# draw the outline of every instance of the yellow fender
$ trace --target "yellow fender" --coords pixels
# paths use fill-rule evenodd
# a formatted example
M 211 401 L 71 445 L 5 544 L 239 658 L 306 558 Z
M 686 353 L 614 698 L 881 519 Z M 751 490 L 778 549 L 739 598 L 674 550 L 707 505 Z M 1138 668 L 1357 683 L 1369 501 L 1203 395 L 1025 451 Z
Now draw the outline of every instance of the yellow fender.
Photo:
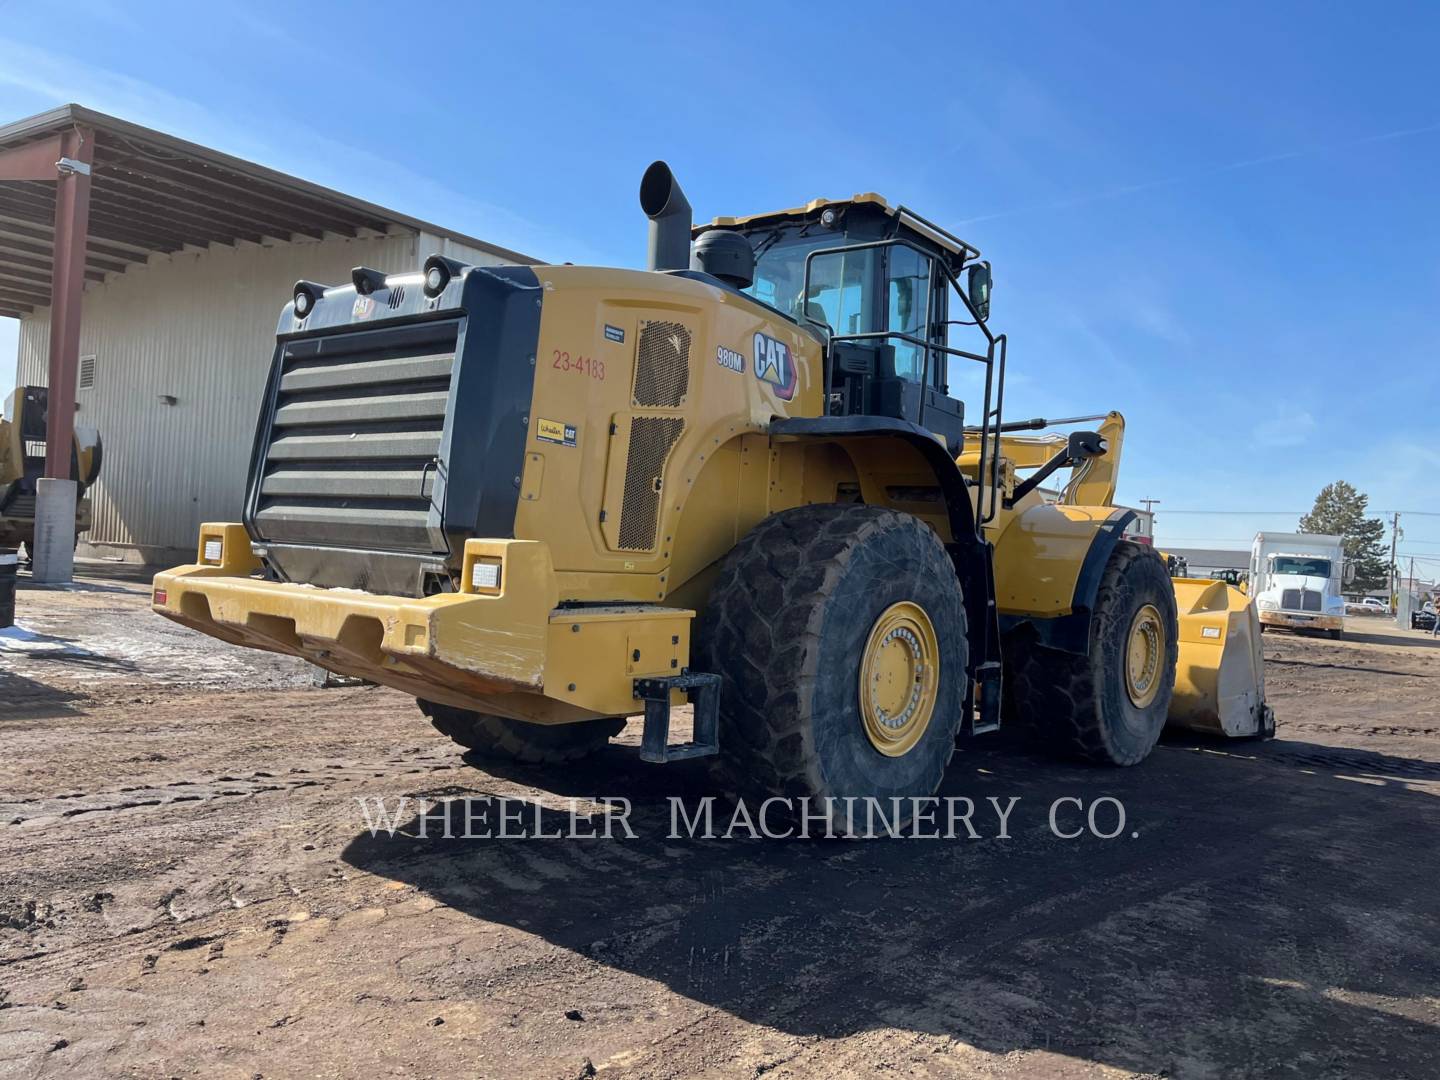
M 1228 737 L 1268 736 L 1274 733 L 1274 714 L 1265 701 L 1259 621 L 1250 596 L 1220 580 L 1175 578 L 1173 582 L 1177 605 L 1179 646 L 1174 694 L 1168 717 L 1169 725 Z

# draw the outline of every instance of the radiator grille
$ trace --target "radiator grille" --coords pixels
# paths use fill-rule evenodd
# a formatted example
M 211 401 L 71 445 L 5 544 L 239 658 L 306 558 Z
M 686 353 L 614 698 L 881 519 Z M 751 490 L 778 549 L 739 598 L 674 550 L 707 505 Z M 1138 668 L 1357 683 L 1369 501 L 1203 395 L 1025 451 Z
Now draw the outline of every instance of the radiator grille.
M 436 549 L 429 532 L 430 496 L 442 435 L 459 324 L 454 320 L 354 332 L 293 342 L 286 345 L 255 505 L 255 525 L 262 538 L 273 542 L 384 550 L 428 552 Z
M 638 407 L 675 408 L 682 403 L 688 391 L 690 353 L 692 333 L 684 324 L 668 321 L 641 322 L 638 336 L 633 395 L 633 403 Z
M 668 417 L 634 417 L 630 431 L 619 530 L 619 548 L 627 550 L 654 550 L 660 502 L 660 490 L 664 466 L 683 430 L 684 419 Z
M 1307 589 L 1286 589 L 1282 591 L 1281 605 L 1283 609 L 1295 611 L 1313 611 L 1318 612 L 1322 610 L 1322 597 L 1319 591 Z

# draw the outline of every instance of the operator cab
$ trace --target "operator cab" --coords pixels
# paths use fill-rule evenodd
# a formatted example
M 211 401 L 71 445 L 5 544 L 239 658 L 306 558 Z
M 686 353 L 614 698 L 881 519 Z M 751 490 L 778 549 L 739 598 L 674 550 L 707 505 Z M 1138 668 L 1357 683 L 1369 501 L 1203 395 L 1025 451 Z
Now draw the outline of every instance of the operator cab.
M 998 419 L 1000 380 L 994 373 L 997 353 L 1003 358 L 1004 340 L 991 334 L 987 326 L 991 270 L 977 249 L 903 207 L 894 207 L 870 192 L 842 201 L 816 200 L 805 207 L 744 218 L 720 218 L 695 230 L 697 239 L 713 229 L 737 232 L 748 240 L 755 256 L 753 281 L 742 291 L 817 333 L 826 343 L 827 413 L 832 416 L 885 416 L 912 423 L 941 437 L 953 455 L 962 450 L 965 432 L 964 403 L 950 396 L 950 359 L 985 364 L 983 420 Z M 978 329 L 983 353 L 956 348 L 951 345 L 955 327 Z M 960 299 L 952 320 L 952 294 Z

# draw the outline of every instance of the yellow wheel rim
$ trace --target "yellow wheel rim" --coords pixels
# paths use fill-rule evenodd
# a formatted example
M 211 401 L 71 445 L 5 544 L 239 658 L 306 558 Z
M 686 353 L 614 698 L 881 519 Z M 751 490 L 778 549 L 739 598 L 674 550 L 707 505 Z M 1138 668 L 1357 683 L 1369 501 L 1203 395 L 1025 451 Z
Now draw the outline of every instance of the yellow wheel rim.
M 1137 612 L 1130 626 L 1126 660 L 1126 689 L 1132 703 L 1138 708 L 1145 708 L 1155 700 L 1161 685 L 1161 667 L 1165 649 L 1165 637 L 1160 613 L 1154 605 L 1146 604 Z
M 932 622 L 922 607 L 909 601 L 893 604 L 882 613 L 872 627 L 864 649 L 859 684 L 860 709 L 867 737 L 880 753 L 893 757 L 901 757 L 916 745 L 928 728 L 937 698 L 940 672 L 938 641 Z

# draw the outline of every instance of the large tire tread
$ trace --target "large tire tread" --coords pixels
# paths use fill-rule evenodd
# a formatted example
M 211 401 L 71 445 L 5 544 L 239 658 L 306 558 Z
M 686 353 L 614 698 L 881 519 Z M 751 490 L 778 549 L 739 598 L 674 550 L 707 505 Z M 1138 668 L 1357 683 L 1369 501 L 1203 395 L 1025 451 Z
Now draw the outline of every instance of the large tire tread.
M 1012 643 L 1007 652 L 1006 684 L 1014 715 L 1034 741 L 1049 751 L 1100 764 L 1131 767 L 1147 757 L 1158 739 L 1173 688 L 1178 639 L 1173 590 L 1163 562 L 1151 548 L 1129 541 L 1120 541 L 1107 564 L 1096 596 L 1091 633 L 1092 647 L 1088 654 L 1075 654 L 1024 641 Z M 1122 659 L 1114 654 L 1120 635 L 1110 634 L 1112 621 L 1128 612 L 1124 593 L 1148 571 L 1157 581 L 1163 577 L 1168 606 L 1162 605 L 1167 625 L 1167 683 L 1151 708 L 1163 717 L 1154 729 L 1154 737 L 1140 744 L 1120 745 L 1111 737 L 1102 702 L 1104 671 L 1118 671 Z M 1144 559 L 1154 564 L 1147 569 Z
M 883 530 L 896 558 L 927 568 L 915 581 L 917 598 L 932 594 L 936 580 L 956 581 L 951 561 L 935 532 L 917 518 L 887 508 L 862 504 L 818 504 L 783 511 L 767 518 L 738 543 L 724 562 L 716 586 L 697 626 L 697 665 L 721 675 L 722 731 L 715 778 L 730 795 L 745 798 L 824 796 L 829 793 L 804 703 L 813 700 L 819 679 L 854 678 L 856 672 L 820 672 L 822 626 L 858 544 Z M 929 792 L 938 787 L 954 750 L 962 710 L 937 708 L 930 725 L 948 726 L 942 755 L 935 756 L 923 784 Z M 962 668 L 965 633 L 963 601 L 958 613 Z
M 538 765 L 564 764 L 585 758 L 604 748 L 626 723 L 623 717 L 599 719 L 559 725 L 534 724 L 417 699 L 420 708 L 439 732 L 481 757 Z

